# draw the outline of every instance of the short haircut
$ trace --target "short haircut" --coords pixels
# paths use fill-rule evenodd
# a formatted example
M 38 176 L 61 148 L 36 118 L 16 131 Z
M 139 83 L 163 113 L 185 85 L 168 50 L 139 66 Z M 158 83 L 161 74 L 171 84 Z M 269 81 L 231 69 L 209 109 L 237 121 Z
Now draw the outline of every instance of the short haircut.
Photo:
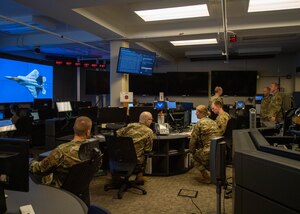
M 209 111 L 207 106 L 203 105 L 198 105 L 196 108 L 197 111 L 202 113 L 206 115 L 206 116 L 210 116 L 211 113 Z
M 223 106 L 223 103 L 222 102 L 218 100 L 214 100 L 212 103 L 216 106 L 220 108 L 224 107 Z
M 145 123 L 148 119 L 152 118 L 152 114 L 150 112 L 146 111 L 145 111 L 141 113 L 139 117 L 139 122 L 141 123 Z
M 275 82 L 271 83 L 278 89 L 280 88 L 279 84 Z
M 88 130 L 90 130 L 92 126 L 92 122 L 91 119 L 85 116 L 82 116 L 78 117 L 75 121 L 74 128 L 73 126 L 74 132 L 77 136 L 84 136 Z

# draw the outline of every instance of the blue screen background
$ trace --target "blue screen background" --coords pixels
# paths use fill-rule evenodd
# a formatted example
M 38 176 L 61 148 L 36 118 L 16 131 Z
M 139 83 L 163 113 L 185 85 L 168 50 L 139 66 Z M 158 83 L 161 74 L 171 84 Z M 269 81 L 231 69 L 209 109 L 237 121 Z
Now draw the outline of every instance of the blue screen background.
M 39 70 L 39 75 L 46 77 L 46 82 L 44 83 L 44 87 L 46 91 L 46 94 L 39 93 L 37 98 L 53 98 L 53 66 L 44 65 L 26 62 L 11 60 L 0 58 L 0 87 L 1 85 L 0 93 L 0 103 L 28 102 L 33 102 L 34 98 L 30 92 L 25 86 L 18 84 L 18 82 L 5 78 L 5 76 L 26 76 L 35 69 Z

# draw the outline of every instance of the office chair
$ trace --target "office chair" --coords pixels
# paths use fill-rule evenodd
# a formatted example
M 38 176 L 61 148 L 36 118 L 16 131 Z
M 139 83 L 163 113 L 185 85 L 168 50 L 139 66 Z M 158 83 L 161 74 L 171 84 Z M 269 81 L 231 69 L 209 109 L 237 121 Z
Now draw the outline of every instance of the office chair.
M 142 191 L 143 195 L 147 194 L 146 190 L 139 186 L 134 183 L 134 181 L 129 181 L 130 176 L 134 173 L 137 165 L 137 158 L 135 149 L 132 138 L 128 137 L 123 137 L 107 136 L 106 141 L 108 150 L 110 171 L 113 177 L 120 177 L 120 182 L 115 184 L 107 184 L 104 186 L 104 190 L 107 191 L 111 189 L 117 189 L 119 190 L 117 194 L 118 199 L 121 199 L 125 191 L 130 188 L 134 188 Z
M 226 157 L 227 163 L 231 164 L 232 160 L 232 131 L 235 129 L 237 129 L 237 119 L 233 118 L 230 118 L 227 123 L 226 129 L 224 135 L 224 139 L 226 142 Z
M 99 164 L 101 161 L 102 155 L 99 149 L 95 147 L 96 148 L 92 148 L 90 152 L 89 151 L 90 158 L 87 158 L 86 151 L 87 153 L 87 147 L 89 143 L 84 143 L 86 144 L 82 144 L 79 150 L 79 157 L 84 161 L 80 163 L 73 166 L 69 169 L 69 171 L 68 175 L 63 184 L 61 188 L 70 192 L 76 195 L 77 196 L 89 206 L 90 204 L 90 197 L 89 186 L 92 179 L 94 175 L 98 170 L 99 168 Z
M 86 214 L 110 214 L 112 213 L 108 210 L 102 207 L 97 206 L 93 205 L 90 205 L 88 208 L 88 213 Z

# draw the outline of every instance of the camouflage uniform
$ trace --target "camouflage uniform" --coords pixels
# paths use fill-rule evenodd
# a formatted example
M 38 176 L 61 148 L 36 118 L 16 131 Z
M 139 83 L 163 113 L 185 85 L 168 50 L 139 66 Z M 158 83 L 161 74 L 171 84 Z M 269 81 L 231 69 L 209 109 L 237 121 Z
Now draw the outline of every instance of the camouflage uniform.
M 261 100 L 260 114 L 260 118 L 263 120 L 267 120 L 268 118 L 269 110 L 269 106 L 271 99 L 271 95 L 267 97 L 263 97 L 262 102 Z
M 68 169 L 74 165 L 80 163 L 81 161 L 78 156 L 78 152 L 82 142 L 74 141 L 69 142 L 60 145 L 51 152 L 48 157 L 44 158 L 42 161 L 33 161 L 30 165 L 30 171 L 37 174 L 50 172 L 52 173 L 46 175 L 42 177 L 42 183 L 45 184 L 57 187 L 61 187 L 69 171 Z M 53 172 L 54 168 L 56 170 Z
M 217 120 L 215 120 L 219 128 L 220 135 L 224 135 L 227 125 L 228 122 L 230 118 L 229 114 L 227 112 L 223 111 L 223 113 L 219 114 L 216 119 Z
M 223 105 L 223 98 L 217 95 L 215 95 L 211 97 L 209 102 L 209 106 L 211 106 L 211 104 L 215 101 L 220 101 Z
M 200 119 L 196 125 L 194 127 L 191 136 L 189 147 L 190 152 L 193 154 L 193 158 L 196 162 L 195 164 L 199 165 L 198 168 L 200 171 L 203 170 L 208 167 L 209 162 L 210 144 L 212 138 L 218 136 L 219 136 L 219 132 L 218 127 L 215 121 L 205 117 Z
M 275 120 L 277 123 L 282 121 L 283 119 L 283 111 L 282 107 L 283 103 L 283 98 L 281 93 L 279 92 L 277 92 L 273 94 L 270 100 L 269 106 L 268 109 L 269 114 L 269 118 L 274 117 L 275 117 Z
M 137 156 L 137 163 L 139 164 L 143 164 L 144 162 L 144 153 L 152 151 L 153 141 L 153 132 L 150 128 L 145 125 L 141 123 L 130 123 L 125 127 L 118 130 L 117 129 L 117 134 L 118 136 L 127 137 L 131 137 L 133 140 Z

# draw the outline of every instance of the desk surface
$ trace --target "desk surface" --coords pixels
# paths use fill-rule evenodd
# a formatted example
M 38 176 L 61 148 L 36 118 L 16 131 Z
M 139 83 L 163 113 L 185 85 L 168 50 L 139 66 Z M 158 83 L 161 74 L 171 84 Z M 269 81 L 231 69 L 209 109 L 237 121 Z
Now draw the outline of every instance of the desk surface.
M 191 132 L 182 132 L 180 133 L 172 133 L 168 135 L 155 135 L 154 138 L 156 140 L 162 140 L 177 139 L 186 138 L 190 136 Z
M 7 209 L 8 209 L 6 213 L 11 214 L 19 214 L 19 207 L 22 206 L 31 204 L 36 214 L 42 213 L 43 214 L 65 214 L 69 213 L 76 214 L 83 214 L 87 213 L 87 207 L 84 202 L 82 202 L 79 198 L 72 194 L 66 191 L 52 187 L 44 185 L 36 184 L 30 179 L 29 192 L 21 192 L 5 190 L 5 193 L 9 196 L 6 200 L 7 205 Z

